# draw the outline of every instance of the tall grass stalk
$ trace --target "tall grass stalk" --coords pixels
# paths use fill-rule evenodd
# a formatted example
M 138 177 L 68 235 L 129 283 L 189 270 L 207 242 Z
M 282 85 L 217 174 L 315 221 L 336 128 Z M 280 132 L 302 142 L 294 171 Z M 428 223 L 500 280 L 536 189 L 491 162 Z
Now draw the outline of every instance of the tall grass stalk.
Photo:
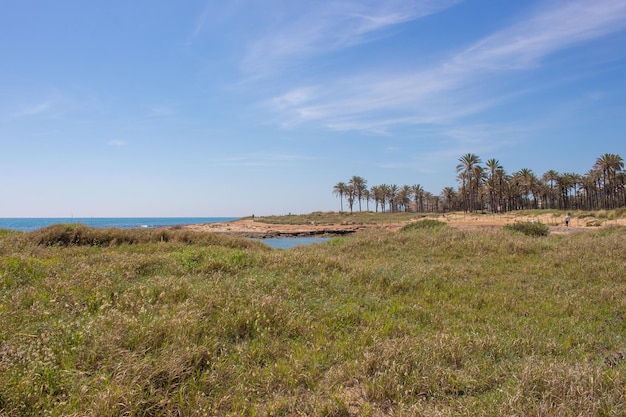
M 145 231 L 97 231 L 85 229 L 66 242 L 67 228 L 28 234 L 4 233 L 0 239 L 0 415 L 103 416 L 282 416 L 302 415 L 321 416 L 530 416 L 620 416 L 626 409 L 626 245 L 626 229 L 617 227 L 590 232 L 537 238 L 503 230 L 463 231 L 439 225 L 432 227 L 411 227 L 399 232 L 370 231 L 316 245 L 276 251 L 244 239 L 206 235 L 147 236 Z

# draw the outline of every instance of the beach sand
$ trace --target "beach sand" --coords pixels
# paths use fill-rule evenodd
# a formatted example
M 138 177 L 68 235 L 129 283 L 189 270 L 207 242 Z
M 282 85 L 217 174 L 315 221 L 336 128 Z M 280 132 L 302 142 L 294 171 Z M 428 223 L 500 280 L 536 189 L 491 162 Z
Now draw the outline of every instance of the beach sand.
M 519 222 L 529 222 L 534 221 L 542 223 L 548 226 L 551 233 L 571 233 L 579 231 L 587 231 L 596 230 L 601 227 L 613 226 L 617 225 L 626 226 L 626 218 L 611 220 L 606 220 L 591 218 L 580 218 L 575 216 L 571 216 L 569 227 L 565 225 L 565 215 L 555 215 L 550 213 L 532 216 L 518 212 L 510 212 L 512 213 L 500 214 L 472 215 L 470 214 L 456 213 L 440 216 L 438 220 L 447 222 L 451 226 L 464 229 L 496 228 Z
M 383 228 L 392 230 L 401 228 L 404 224 L 378 225 L 353 224 L 349 225 L 343 224 L 333 224 L 315 225 L 311 224 L 293 225 L 264 223 L 260 221 L 255 221 L 248 219 L 243 219 L 230 222 L 222 223 L 213 223 L 183 226 L 184 228 L 196 231 L 209 232 L 222 234 L 237 235 L 249 237 L 281 237 L 333 235 L 338 235 L 354 233 L 359 230 L 376 228 L 381 229 Z

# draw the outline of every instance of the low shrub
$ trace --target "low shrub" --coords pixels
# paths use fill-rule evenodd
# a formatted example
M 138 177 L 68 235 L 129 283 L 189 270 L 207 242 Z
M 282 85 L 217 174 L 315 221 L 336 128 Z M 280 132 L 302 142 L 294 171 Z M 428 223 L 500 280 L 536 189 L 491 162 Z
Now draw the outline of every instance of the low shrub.
M 544 224 L 539 222 L 535 223 L 529 222 L 520 222 L 516 223 L 510 224 L 503 227 L 507 230 L 518 232 L 522 233 L 528 236 L 548 236 L 549 232 L 549 228 Z
M 446 227 L 447 225 L 446 223 L 441 221 L 430 219 L 421 220 L 416 222 L 412 222 L 404 226 L 401 230 L 403 232 L 416 230 L 431 229 L 436 229 Z
M 602 221 L 601 221 L 597 219 L 587 220 L 586 225 L 588 227 L 598 227 L 602 226 Z
M 115 246 L 125 244 L 142 244 L 167 242 L 187 244 L 220 245 L 233 248 L 256 247 L 262 244 L 248 239 L 186 230 L 176 230 L 163 228 L 149 229 L 94 228 L 81 224 L 57 224 L 37 230 L 28 234 L 28 239 L 33 243 L 44 246 Z
M 19 235 L 23 233 L 23 232 L 7 229 L 0 229 L 0 237 L 9 236 Z

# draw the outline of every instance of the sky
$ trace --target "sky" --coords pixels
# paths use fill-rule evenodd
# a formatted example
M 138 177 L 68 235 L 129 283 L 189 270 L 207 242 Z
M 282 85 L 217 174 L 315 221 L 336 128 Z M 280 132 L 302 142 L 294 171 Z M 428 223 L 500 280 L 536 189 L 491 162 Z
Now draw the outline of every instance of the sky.
M 463 154 L 474 153 L 484 161 L 497 158 L 509 174 L 527 167 L 540 176 L 547 171 L 586 173 L 601 154 L 614 153 L 626 157 L 626 2 L 622 0 L 227 0 L 110 0 L 0 1 L 0 217 L 193 217 L 266 215 L 340 210 L 340 201 L 332 192 L 334 185 L 358 174 L 368 184 L 419 185 L 437 196 L 445 186 L 458 187 L 455 168 Z

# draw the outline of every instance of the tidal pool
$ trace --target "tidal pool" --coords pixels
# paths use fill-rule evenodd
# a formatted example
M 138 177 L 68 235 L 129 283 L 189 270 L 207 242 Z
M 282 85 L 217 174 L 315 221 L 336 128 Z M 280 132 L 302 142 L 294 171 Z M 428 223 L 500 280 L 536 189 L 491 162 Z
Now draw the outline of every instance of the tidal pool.
M 275 238 L 255 239 L 275 249 L 287 249 L 292 248 L 298 246 L 310 245 L 316 243 L 320 243 L 328 241 L 331 238 L 327 237 L 282 237 L 280 238 Z

